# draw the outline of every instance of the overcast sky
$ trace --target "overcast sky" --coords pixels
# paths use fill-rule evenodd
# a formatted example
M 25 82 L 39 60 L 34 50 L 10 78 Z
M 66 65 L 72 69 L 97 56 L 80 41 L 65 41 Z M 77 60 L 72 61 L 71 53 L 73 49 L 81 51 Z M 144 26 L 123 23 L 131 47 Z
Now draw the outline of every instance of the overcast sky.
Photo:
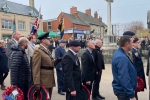
M 101 16 L 103 20 L 103 22 L 107 24 L 107 2 L 104 0 L 34 0 L 35 2 L 35 6 L 39 11 L 40 5 L 42 9 L 41 15 L 42 13 L 43 17 L 44 20 L 49 19 L 57 18 L 57 17 L 61 11 L 68 13 L 70 13 L 70 7 L 72 6 L 76 6 L 79 12 L 80 11 L 85 12 L 86 9 L 91 8 L 92 12 L 92 15 L 94 15 L 94 12 L 97 11 L 98 11 L 99 16 Z M 125 23 L 137 20 L 140 20 L 144 22 L 144 23 L 146 27 L 147 17 L 147 11 L 150 10 L 150 0 L 114 0 L 114 1 L 112 4 L 112 23 Z M 8 0 L 14 2 L 26 5 L 29 5 L 29 0 Z

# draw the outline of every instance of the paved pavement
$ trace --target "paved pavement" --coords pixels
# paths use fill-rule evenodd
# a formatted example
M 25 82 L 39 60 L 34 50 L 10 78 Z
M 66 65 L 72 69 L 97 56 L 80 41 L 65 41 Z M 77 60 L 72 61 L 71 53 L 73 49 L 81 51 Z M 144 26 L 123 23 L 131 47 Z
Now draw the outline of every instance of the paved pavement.
M 102 79 L 101 78 L 100 89 L 101 95 L 106 97 L 106 99 L 104 100 L 117 100 L 116 96 L 113 94 L 112 85 L 111 87 L 112 77 L 111 66 L 112 65 L 108 64 L 107 63 L 106 68 L 103 72 Z M 62 96 L 57 93 L 57 88 L 56 86 L 53 90 L 52 100 L 65 100 L 65 96 Z M 138 93 L 139 97 L 139 100 L 149 100 L 148 97 L 148 90 L 146 90 L 143 92 Z M 5 81 L 6 86 L 10 86 L 10 80 L 9 82 L 10 78 L 9 75 Z M 0 90 L 0 94 L 2 94 L 2 92 L 4 91 Z M 0 100 L 2 100 L 1 97 Z M 147 77 L 146 78 L 147 80 Z

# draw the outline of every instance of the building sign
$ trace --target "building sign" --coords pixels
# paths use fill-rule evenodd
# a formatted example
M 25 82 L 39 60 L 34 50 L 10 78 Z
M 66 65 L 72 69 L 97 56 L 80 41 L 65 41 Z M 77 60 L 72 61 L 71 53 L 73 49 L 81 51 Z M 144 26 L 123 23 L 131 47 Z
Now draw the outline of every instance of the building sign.
M 80 34 L 84 34 L 84 30 L 78 30 L 74 29 L 74 33 Z
M 73 33 L 73 32 L 72 28 L 71 30 L 65 30 L 64 33 Z

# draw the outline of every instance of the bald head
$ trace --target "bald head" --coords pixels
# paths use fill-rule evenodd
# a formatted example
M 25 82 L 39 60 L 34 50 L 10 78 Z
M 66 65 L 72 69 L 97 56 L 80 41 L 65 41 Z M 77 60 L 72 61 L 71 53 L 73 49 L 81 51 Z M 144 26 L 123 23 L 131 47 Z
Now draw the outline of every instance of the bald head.
M 12 35 L 12 39 L 13 37 L 17 42 L 19 40 L 20 36 L 20 32 L 19 31 L 15 31 Z
M 19 46 L 23 48 L 23 49 L 27 49 L 28 45 L 28 41 L 29 42 L 27 38 L 25 37 L 21 37 L 18 42 Z
M 102 47 L 103 43 L 100 39 L 96 39 L 95 44 L 96 46 L 101 47 Z

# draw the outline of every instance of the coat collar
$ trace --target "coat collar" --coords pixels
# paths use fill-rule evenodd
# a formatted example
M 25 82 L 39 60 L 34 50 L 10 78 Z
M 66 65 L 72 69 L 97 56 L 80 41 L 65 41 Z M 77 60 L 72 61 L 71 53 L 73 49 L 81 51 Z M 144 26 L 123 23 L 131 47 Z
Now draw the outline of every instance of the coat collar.
M 46 53 L 46 54 L 51 55 L 50 51 L 47 49 L 46 49 L 41 45 L 40 44 L 40 49 Z

